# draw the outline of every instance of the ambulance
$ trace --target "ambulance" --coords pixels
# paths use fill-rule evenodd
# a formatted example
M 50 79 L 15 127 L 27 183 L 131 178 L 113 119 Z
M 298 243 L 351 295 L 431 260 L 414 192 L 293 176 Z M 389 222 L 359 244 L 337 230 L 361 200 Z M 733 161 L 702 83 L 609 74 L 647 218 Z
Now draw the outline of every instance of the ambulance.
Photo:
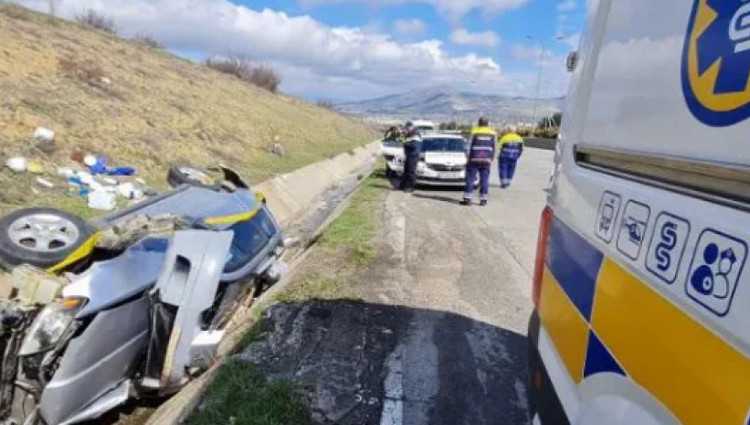
M 547 203 L 542 215 L 532 293 L 535 307 L 529 326 L 529 375 L 530 411 L 533 424 L 620 425 L 750 425 L 750 269 L 748 265 L 750 228 L 750 0 L 601 0 L 591 3 L 586 29 L 575 60 L 568 61 L 573 73 Z

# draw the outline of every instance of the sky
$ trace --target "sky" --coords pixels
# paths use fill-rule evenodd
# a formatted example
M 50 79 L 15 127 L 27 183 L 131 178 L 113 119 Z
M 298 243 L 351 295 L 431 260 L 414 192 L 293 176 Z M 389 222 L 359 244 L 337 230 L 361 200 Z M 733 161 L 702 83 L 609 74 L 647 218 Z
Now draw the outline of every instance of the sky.
M 354 101 L 434 87 L 482 93 L 535 97 L 561 97 L 567 90 L 568 76 L 565 70 L 565 58 L 577 45 L 587 12 L 586 0 L 127 0 L 17 0 L 23 5 L 48 12 L 50 1 L 54 2 L 56 14 L 69 19 L 85 10 L 92 9 L 111 17 L 123 36 L 148 35 L 158 40 L 174 53 L 198 61 L 217 56 L 240 56 L 274 68 L 282 75 L 282 92 L 312 100 Z M 537 76 L 541 68 L 543 82 L 537 88 Z

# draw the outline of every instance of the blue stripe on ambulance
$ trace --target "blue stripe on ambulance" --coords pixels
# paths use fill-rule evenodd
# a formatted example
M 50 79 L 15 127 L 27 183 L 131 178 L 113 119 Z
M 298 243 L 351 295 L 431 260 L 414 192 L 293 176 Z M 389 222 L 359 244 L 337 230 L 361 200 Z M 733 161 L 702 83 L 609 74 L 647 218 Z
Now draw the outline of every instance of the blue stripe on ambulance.
M 547 256 L 547 265 L 566 293 L 588 323 L 591 319 L 591 314 L 598 272 L 604 259 L 601 252 L 558 219 L 554 219 L 551 228 Z

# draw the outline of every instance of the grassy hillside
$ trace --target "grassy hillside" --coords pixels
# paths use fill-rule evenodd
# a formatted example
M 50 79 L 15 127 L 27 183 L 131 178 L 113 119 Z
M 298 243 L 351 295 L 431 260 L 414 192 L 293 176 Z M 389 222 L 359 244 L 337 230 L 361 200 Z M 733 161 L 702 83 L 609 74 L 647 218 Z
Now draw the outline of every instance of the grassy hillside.
M 73 151 L 107 154 L 112 164 L 133 166 L 153 187 L 164 187 L 164 178 L 168 164 L 183 162 L 204 166 L 222 162 L 237 168 L 254 183 L 370 142 L 376 134 L 363 124 L 294 98 L 269 93 L 232 77 L 176 57 L 171 54 L 66 21 L 54 19 L 16 6 L 0 5 L 0 160 L 19 154 L 42 161 L 51 178 L 56 167 L 69 165 Z M 0 213 L 22 206 L 37 205 L 55 205 L 87 215 L 84 198 L 66 195 L 61 187 L 32 194 L 33 176 L 17 175 L 4 168 L 0 172 Z M 45 153 L 35 148 L 31 137 L 37 125 L 47 127 L 57 132 L 55 152 Z M 283 145 L 287 154 L 279 157 L 269 151 L 274 142 Z

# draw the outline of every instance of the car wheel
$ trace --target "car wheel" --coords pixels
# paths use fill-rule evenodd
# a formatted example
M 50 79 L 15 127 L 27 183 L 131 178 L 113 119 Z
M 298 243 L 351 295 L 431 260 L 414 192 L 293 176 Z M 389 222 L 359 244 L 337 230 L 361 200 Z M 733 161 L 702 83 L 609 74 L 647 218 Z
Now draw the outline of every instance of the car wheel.
M 64 260 L 82 244 L 94 233 L 94 229 L 81 218 L 59 210 L 48 208 L 32 208 L 19 210 L 0 218 L 0 262 L 7 266 L 13 266 L 25 263 L 38 267 L 45 268 L 50 267 Z
M 216 186 L 216 182 L 207 171 L 196 167 L 185 165 L 170 166 L 167 177 L 167 180 L 170 186 L 174 188 L 178 187 L 182 185 L 187 185 L 212 188 Z

